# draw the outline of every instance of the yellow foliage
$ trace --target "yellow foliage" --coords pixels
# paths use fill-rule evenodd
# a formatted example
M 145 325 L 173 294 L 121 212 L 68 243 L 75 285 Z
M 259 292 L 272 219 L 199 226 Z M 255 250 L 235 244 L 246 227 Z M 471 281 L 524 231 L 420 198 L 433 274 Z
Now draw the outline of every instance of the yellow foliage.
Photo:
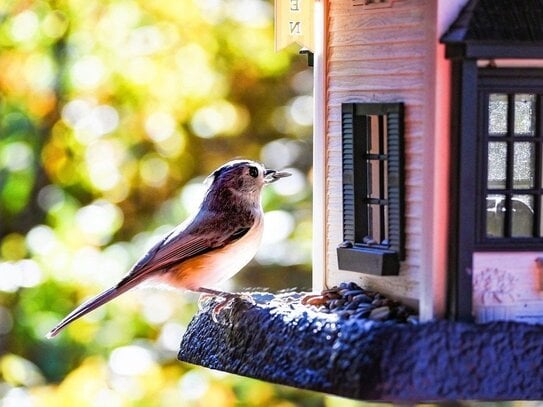
M 278 396 L 273 385 L 215 373 L 178 362 L 175 358 L 175 343 L 196 310 L 196 295 L 170 303 L 157 294 L 163 308 L 149 306 L 149 292 L 129 293 L 83 318 L 49 343 L 42 336 L 70 308 L 118 281 L 143 252 L 172 226 L 184 220 L 195 205 L 202 179 L 217 166 L 237 156 L 264 161 L 263 146 L 278 138 L 310 140 L 310 127 L 276 126 L 273 116 L 278 109 L 284 112 L 301 91 L 292 86 L 290 68 L 306 70 L 306 63 L 293 48 L 276 54 L 273 49 L 271 0 L 114 0 L 77 0 L 41 1 L 13 0 L 0 4 L 0 94 L 0 157 L 13 156 L 17 146 L 26 146 L 28 161 L 23 172 L 15 164 L 0 173 L 0 254 L 6 270 L 29 264 L 38 270 L 27 283 L 4 284 L 0 294 L 0 306 L 13 320 L 0 361 L 0 405 L 12 394 L 39 406 L 196 406 L 273 405 L 291 396 Z M 308 194 L 284 197 L 269 188 L 265 202 L 267 209 L 286 211 L 286 207 L 309 207 Z M 271 290 L 288 287 L 292 273 L 246 273 L 245 286 L 268 285 L 257 280 L 264 275 L 282 276 Z M 289 240 L 310 240 L 310 211 L 297 213 L 298 227 Z M 304 158 L 284 164 L 306 173 L 310 166 L 310 142 Z M 123 356 L 135 364 L 113 363 L 112 355 Z M 146 366 L 138 365 L 130 355 L 131 349 L 141 356 Z M 5 219 L 3 210 L 14 202 L 21 202 Z M 298 268 L 309 278 L 310 264 Z M 5 188 L 5 178 L 18 188 Z M 28 196 L 28 202 L 16 197 Z
M 0 257 L 6 260 L 10 260 L 12 261 L 19 260 L 25 257 L 27 253 L 25 241 L 25 237 L 18 233 L 13 233 L 3 237 L 5 238 L 1 241 L 0 250 Z
M 3 380 L 12 385 L 17 386 L 35 386 L 44 382 L 44 379 L 39 370 L 33 363 L 19 356 L 12 354 L 6 354 L 0 360 L 0 370 Z
M 99 357 L 89 357 L 83 361 L 81 365 L 69 373 L 63 381 L 58 387 L 51 407 L 69 407 L 76 406 L 80 407 L 95 406 L 97 398 L 103 392 L 109 392 L 107 368 L 103 360 Z

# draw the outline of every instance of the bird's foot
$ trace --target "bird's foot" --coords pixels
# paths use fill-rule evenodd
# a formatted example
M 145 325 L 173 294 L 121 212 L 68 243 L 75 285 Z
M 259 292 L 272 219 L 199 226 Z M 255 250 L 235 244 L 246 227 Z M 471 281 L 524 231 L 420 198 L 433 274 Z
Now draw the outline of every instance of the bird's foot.
M 223 297 L 222 296 L 223 300 L 221 302 L 214 306 L 211 312 L 211 314 L 212 318 L 215 323 L 220 323 L 219 317 L 221 313 L 224 309 L 231 309 L 233 302 L 239 297 L 235 295 L 228 295 Z
M 198 303 L 200 310 L 202 307 L 202 302 L 206 301 L 210 298 L 214 298 L 219 297 L 223 299 L 212 308 L 211 314 L 212 318 L 215 323 L 219 323 L 219 315 L 224 309 L 228 309 L 232 307 L 233 302 L 239 299 L 248 302 L 253 305 L 255 304 L 254 299 L 250 295 L 242 293 L 231 293 L 215 290 L 204 288 L 200 288 L 198 291 L 202 293 L 202 294 Z
M 197 303 L 198 307 L 198 310 L 201 311 L 205 308 L 206 308 L 207 304 L 215 298 L 216 296 L 212 294 L 205 293 L 201 293 Z

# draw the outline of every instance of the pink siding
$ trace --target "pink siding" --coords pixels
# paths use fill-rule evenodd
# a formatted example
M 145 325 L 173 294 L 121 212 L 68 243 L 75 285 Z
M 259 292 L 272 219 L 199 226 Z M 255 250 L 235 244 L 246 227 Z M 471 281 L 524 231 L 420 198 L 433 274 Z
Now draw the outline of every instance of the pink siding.
M 327 153 L 326 217 L 327 241 L 326 283 L 330 286 L 346 280 L 353 280 L 397 297 L 418 299 L 419 294 L 422 241 L 422 225 L 424 201 L 432 198 L 432 187 L 424 184 L 424 150 L 427 137 L 434 137 L 424 133 L 433 126 L 434 112 L 428 105 L 434 78 L 434 63 L 435 49 L 428 49 L 429 45 L 437 48 L 435 37 L 435 12 L 433 2 L 421 0 L 396 0 L 391 8 L 368 10 L 352 5 L 352 0 L 328 0 L 327 71 L 327 126 L 326 131 Z M 341 164 L 341 134 L 340 117 L 341 105 L 345 102 L 405 102 L 406 194 L 406 227 L 407 259 L 403 265 L 399 277 L 378 278 L 337 270 L 336 246 L 342 241 Z

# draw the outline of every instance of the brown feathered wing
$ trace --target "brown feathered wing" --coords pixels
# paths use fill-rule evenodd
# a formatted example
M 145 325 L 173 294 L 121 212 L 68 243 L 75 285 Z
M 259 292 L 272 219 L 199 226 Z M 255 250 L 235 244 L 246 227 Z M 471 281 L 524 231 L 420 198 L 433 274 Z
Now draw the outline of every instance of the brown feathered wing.
M 140 259 L 117 285 L 106 290 L 80 305 L 69 314 L 46 335 L 47 339 L 55 336 L 63 329 L 72 322 L 157 274 L 192 257 L 220 248 L 227 244 L 240 238 L 247 233 L 253 224 L 228 226 L 228 220 L 225 216 L 215 215 L 206 211 L 200 211 L 197 217 L 186 226 L 182 224 L 176 228 L 157 243 Z M 220 228 L 215 227 L 220 224 Z M 255 221 L 247 219 L 251 222 Z

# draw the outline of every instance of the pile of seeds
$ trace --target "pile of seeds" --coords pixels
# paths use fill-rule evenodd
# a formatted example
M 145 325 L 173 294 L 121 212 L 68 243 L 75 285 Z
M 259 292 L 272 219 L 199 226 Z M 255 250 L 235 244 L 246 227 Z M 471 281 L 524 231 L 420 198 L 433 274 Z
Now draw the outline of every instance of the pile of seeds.
M 320 295 L 309 295 L 302 299 L 302 304 L 316 306 L 319 312 L 330 313 L 335 313 L 342 318 L 346 319 L 351 318 L 362 318 L 377 321 L 388 321 L 400 323 L 418 323 L 418 317 L 414 311 L 408 307 L 396 301 L 390 299 L 377 292 L 363 289 L 353 282 L 343 283 L 338 286 L 328 289 L 322 291 Z

